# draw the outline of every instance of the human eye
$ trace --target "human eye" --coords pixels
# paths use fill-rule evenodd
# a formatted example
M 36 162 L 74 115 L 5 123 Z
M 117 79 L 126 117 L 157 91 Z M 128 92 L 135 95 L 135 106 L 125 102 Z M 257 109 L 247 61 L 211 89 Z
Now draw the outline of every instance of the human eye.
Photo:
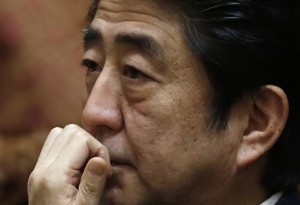
M 144 80 L 149 78 L 148 76 L 138 69 L 132 66 L 126 65 L 123 71 L 123 75 L 128 78 L 132 80 Z
M 92 60 L 85 59 L 81 61 L 81 66 L 85 67 L 89 73 L 90 72 L 101 71 L 101 66 L 99 66 L 96 62 Z

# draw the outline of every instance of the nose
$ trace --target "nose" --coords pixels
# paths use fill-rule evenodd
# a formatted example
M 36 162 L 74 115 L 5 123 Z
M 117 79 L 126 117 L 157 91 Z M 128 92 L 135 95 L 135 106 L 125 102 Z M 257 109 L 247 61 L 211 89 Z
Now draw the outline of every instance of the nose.
M 83 113 L 82 118 L 83 124 L 86 130 L 92 134 L 96 134 L 97 130 L 102 129 L 107 129 L 116 131 L 121 129 L 123 125 L 123 119 L 121 110 L 120 105 L 120 89 L 118 85 L 118 78 L 114 77 L 109 73 L 105 73 L 103 68 L 102 72 L 99 76 L 95 83 L 86 103 Z

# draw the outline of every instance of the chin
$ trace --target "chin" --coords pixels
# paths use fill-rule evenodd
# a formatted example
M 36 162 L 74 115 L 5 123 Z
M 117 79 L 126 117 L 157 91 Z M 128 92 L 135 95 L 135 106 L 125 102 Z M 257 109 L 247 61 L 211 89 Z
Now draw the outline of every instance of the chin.
M 101 201 L 99 205 L 143 205 L 149 203 L 144 203 L 144 201 L 147 201 L 147 192 L 136 171 L 136 170 L 131 167 L 127 166 L 113 166 L 113 175 L 109 178 L 107 180 L 105 188 L 103 192 Z
M 139 199 L 134 197 L 136 194 L 137 193 L 132 193 L 128 190 L 123 190 L 119 188 L 110 188 L 105 190 L 103 194 L 103 197 L 101 201 L 100 205 L 140 205 L 144 204 Z
M 126 201 L 122 196 L 122 191 L 120 189 L 116 188 L 105 188 L 100 204 L 101 205 L 126 205 Z
M 112 168 L 113 173 L 111 177 L 107 179 L 106 185 L 103 193 L 102 198 L 100 205 L 133 205 L 137 204 L 135 203 L 130 199 L 133 194 L 129 192 L 131 192 L 138 191 L 134 189 L 134 182 L 133 178 L 137 177 L 136 176 L 136 173 L 134 169 L 131 168 L 133 167 L 121 165 L 113 165 Z

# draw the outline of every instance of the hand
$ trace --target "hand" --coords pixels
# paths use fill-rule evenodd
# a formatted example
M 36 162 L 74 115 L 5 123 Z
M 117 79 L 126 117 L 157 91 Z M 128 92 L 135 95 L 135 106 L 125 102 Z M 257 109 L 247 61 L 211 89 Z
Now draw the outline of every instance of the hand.
M 29 205 L 35 205 L 95 205 L 99 204 L 100 199 L 105 183 L 106 179 L 111 173 L 109 155 L 107 149 L 98 141 L 77 125 L 69 125 L 64 128 L 55 128 L 51 130 L 45 142 L 36 165 L 28 180 L 28 187 Z

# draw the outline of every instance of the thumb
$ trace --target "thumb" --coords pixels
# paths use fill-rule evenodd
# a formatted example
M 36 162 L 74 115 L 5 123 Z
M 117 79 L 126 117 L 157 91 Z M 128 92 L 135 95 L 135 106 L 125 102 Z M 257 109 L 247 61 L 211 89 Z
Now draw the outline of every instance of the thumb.
M 102 158 L 98 157 L 94 157 L 89 160 L 86 166 L 82 176 L 75 202 L 75 205 L 98 205 L 104 188 L 107 175 L 107 163 Z

